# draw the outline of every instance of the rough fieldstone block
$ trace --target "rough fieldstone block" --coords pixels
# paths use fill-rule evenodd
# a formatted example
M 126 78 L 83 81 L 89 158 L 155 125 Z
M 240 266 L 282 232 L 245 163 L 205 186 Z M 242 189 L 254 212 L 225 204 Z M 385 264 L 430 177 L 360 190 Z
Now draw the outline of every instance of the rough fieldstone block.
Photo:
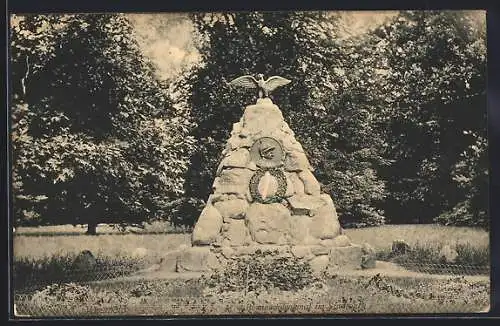
M 284 197 L 288 197 L 286 198 L 293 196 L 295 193 L 294 187 L 293 183 L 291 179 L 285 175 L 286 179 L 286 191 Z
M 168 272 L 177 272 L 177 266 L 178 260 L 182 252 L 182 250 L 175 250 L 170 252 L 169 252 L 162 257 L 160 264 L 160 270 Z
M 282 139 L 282 143 L 285 150 L 289 152 L 297 152 L 304 153 L 304 150 L 300 143 L 298 142 L 290 135 L 290 136 L 285 137 Z M 287 132 L 285 131 L 284 131 L 285 133 Z
M 351 245 L 351 241 L 348 236 L 344 235 L 339 235 L 333 239 L 333 246 L 336 247 L 346 247 Z
M 221 252 L 223 256 L 227 259 L 231 259 L 235 254 L 235 250 L 233 248 L 229 247 L 223 247 Z
M 256 171 L 258 168 L 255 162 L 251 161 L 249 161 L 246 167 L 248 169 L 252 171 Z
M 299 172 L 304 170 L 308 170 L 310 169 L 310 165 L 306 155 L 303 153 L 295 151 L 291 151 L 293 152 L 288 152 L 285 159 L 285 170 L 291 172 Z
M 214 242 L 216 238 L 221 230 L 223 222 L 223 218 L 217 209 L 216 209 L 211 205 L 207 205 L 203 210 L 194 228 L 192 235 L 192 243 L 195 245 L 208 245 Z
M 245 244 L 249 235 L 249 232 L 244 220 L 232 220 L 228 223 L 228 227 L 224 234 L 224 238 L 228 240 L 231 246 L 240 246 Z
M 252 254 L 256 249 L 256 247 L 254 246 L 241 246 L 239 247 L 233 247 L 235 257 L 236 256 L 242 256 Z
M 309 235 L 309 228 L 311 221 L 311 217 L 304 215 L 292 215 L 290 218 L 290 235 L 291 239 L 290 240 L 292 244 L 305 244 L 306 239 Z
M 210 269 L 209 262 L 209 256 L 215 254 L 210 252 L 210 247 L 189 247 L 181 252 L 178 259 L 177 268 L 178 272 L 198 272 L 207 271 Z
M 339 235 L 340 235 L 340 229 L 341 229 L 336 212 L 335 208 L 332 202 L 325 200 L 324 196 L 320 197 L 323 204 L 313 211 L 313 219 L 311 223 L 311 228 L 310 233 L 311 235 L 320 239 L 332 239 Z
M 233 135 L 228 140 L 227 145 L 228 151 L 227 149 L 225 153 L 222 154 L 226 155 L 232 150 L 234 150 L 240 148 L 249 148 L 253 145 L 253 140 L 250 138 L 242 138 L 237 135 Z
M 245 213 L 249 205 L 247 201 L 243 199 L 231 199 L 233 200 L 220 201 L 215 203 L 214 206 L 220 213 L 224 219 L 230 218 L 233 219 L 242 219 L 245 217 Z
M 247 165 L 249 161 L 249 153 L 248 149 L 243 148 L 239 148 L 231 152 L 222 160 L 221 164 L 223 167 L 236 168 L 245 168 Z
M 287 199 L 287 200 L 291 207 L 292 211 L 294 215 L 311 215 L 313 211 L 324 204 L 324 203 L 319 196 L 303 195 L 295 195 Z
M 373 256 L 369 255 L 362 255 L 361 260 L 361 268 L 364 269 L 368 269 L 375 268 L 376 266 L 376 260 Z
M 365 269 L 375 268 L 376 264 L 376 252 L 374 248 L 370 245 L 367 243 L 363 243 L 362 247 L 362 251 L 363 255 L 362 256 L 361 266 L 364 270 Z
M 281 130 L 285 132 L 287 134 L 291 135 L 293 137 L 295 136 L 294 132 L 284 120 L 281 125 Z
M 309 261 L 309 263 L 314 274 L 319 274 L 327 269 L 327 268 L 329 264 L 329 256 L 327 255 L 322 255 L 314 258 Z
M 239 122 L 233 123 L 232 134 L 237 134 L 241 132 L 242 128 L 242 123 L 241 121 Z
M 304 185 L 304 189 L 305 193 L 310 195 L 319 196 L 320 194 L 320 185 L 310 170 L 304 170 L 298 173 L 298 175 Z
M 282 244 L 286 242 L 286 235 L 290 229 L 290 212 L 286 207 L 278 203 L 268 204 L 252 203 L 248 209 L 246 214 L 246 218 L 248 222 L 248 227 L 253 240 L 262 244 Z
M 328 255 L 330 251 L 330 248 L 319 245 L 315 245 L 317 246 L 311 246 L 311 251 L 314 255 L 318 256 L 319 255 Z
M 302 245 L 296 245 L 298 246 L 293 246 L 291 249 L 291 253 L 297 258 L 306 258 L 306 259 L 312 255 L 310 246 Z
M 297 195 L 301 195 L 305 194 L 304 185 L 302 181 L 300 179 L 297 173 L 293 172 L 285 172 L 285 173 L 287 180 L 291 180 L 290 181 L 293 186 L 293 194 Z
M 209 202 L 212 204 L 214 204 L 220 201 L 222 201 L 229 200 L 230 196 L 229 194 L 214 193 L 209 196 L 209 201 L 208 199 L 207 203 Z
M 214 182 L 213 187 L 216 193 L 229 194 L 239 194 L 244 196 L 246 194 L 249 182 L 253 172 L 245 168 L 232 168 L 230 169 L 225 169 L 221 172 L 220 176 L 216 177 Z
M 267 133 L 269 134 L 276 129 L 280 128 L 283 121 L 283 116 L 279 108 L 268 99 L 258 99 L 265 101 L 260 101 L 255 105 L 246 106 L 243 116 L 243 129 L 250 135 L 254 135 L 263 133 Z
M 329 253 L 330 261 L 329 267 L 333 269 L 361 269 L 362 256 L 363 254 L 361 245 L 352 245 L 347 247 L 335 247 L 331 248 Z
M 313 216 L 310 228 L 310 234 L 314 237 L 322 240 L 327 239 L 333 239 L 340 234 L 340 225 L 338 220 L 332 218 L 332 216 L 328 214 L 320 214 Z
M 325 240 L 320 240 L 320 243 L 319 244 L 324 247 L 332 247 L 334 246 L 334 242 L 333 239 L 323 239 Z

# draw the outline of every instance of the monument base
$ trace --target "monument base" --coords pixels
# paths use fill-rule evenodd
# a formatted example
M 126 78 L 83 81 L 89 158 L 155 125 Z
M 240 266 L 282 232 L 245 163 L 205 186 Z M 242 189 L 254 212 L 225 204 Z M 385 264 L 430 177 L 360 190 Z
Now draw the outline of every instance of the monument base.
M 326 270 L 355 269 L 369 268 L 375 264 L 375 255 L 370 246 L 352 244 L 349 238 L 343 234 L 335 206 L 330 194 L 323 192 L 320 184 L 313 174 L 314 170 L 310 163 L 306 152 L 285 120 L 281 110 L 268 98 L 259 98 L 255 104 L 246 107 L 240 121 L 235 123 L 222 154 L 212 186 L 212 191 L 195 224 L 191 241 L 192 247 L 185 247 L 167 255 L 162 264 L 166 270 L 180 272 L 207 272 L 222 268 L 232 260 L 261 251 L 273 257 L 287 256 L 307 262 L 316 274 Z
M 371 268 L 375 267 L 375 252 L 368 244 L 363 245 L 353 244 L 347 241 L 337 241 L 341 246 L 307 245 L 269 245 L 227 246 L 216 246 L 212 245 L 202 246 L 190 246 L 184 245 L 178 249 L 169 253 L 163 257 L 160 270 L 171 272 L 210 272 L 222 269 L 231 261 L 260 252 L 266 255 L 277 257 L 291 257 L 306 261 L 310 264 L 312 270 L 315 274 L 319 274 L 327 270 L 333 272 L 337 270 L 357 270 Z M 343 237 L 347 238 L 344 234 L 337 238 Z

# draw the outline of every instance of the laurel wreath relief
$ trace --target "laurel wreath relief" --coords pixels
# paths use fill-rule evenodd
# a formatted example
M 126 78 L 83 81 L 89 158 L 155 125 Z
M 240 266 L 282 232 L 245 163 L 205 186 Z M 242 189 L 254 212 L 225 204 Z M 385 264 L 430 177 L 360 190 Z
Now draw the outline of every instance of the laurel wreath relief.
M 277 168 L 271 168 L 269 169 L 260 169 L 255 172 L 250 181 L 249 188 L 250 186 L 250 193 L 253 199 L 258 202 L 266 204 L 271 203 L 277 203 L 283 201 L 287 186 L 286 177 L 283 171 Z M 258 186 L 261 178 L 265 175 L 266 172 L 268 172 L 274 177 L 275 177 L 278 183 L 278 188 L 275 195 L 263 199 L 258 190 Z

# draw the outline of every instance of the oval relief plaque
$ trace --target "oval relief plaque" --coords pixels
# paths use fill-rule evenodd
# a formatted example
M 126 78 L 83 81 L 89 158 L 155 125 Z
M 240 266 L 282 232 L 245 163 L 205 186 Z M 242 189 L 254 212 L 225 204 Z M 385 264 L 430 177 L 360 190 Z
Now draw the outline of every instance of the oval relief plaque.
M 269 137 L 262 137 L 255 142 L 252 146 L 250 150 L 250 156 L 252 161 L 254 161 L 257 166 L 263 168 L 271 168 L 279 166 L 283 164 L 284 157 L 284 153 L 283 149 L 281 145 L 276 139 Z
M 283 171 L 279 169 L 270 169 L 268 170 L 259 170 L 255 172 L 250 181 L 250 193 L 253 199 L 258 202 L 263 203 L 272 203 L 281 202 L 286 192 L 287 186 L 286 177 Z
M 273 176 L 271 175 L 269 171 L 266 171 L 265 173 L 259 181 L 258 184 L 257 189 L 261 198 L 265 200 L 269 197 L 276 195 L 278 188 L 278 183 L 277 179 Z

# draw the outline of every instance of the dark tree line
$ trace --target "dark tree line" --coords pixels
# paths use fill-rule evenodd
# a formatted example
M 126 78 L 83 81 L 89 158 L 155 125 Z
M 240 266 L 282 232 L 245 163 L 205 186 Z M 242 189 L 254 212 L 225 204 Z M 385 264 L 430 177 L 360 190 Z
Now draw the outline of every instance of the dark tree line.
M 181 112 L 176 112 L 167 92 L 167 85 L 155 78 L 153 65 L 144 58 L 132 33 L 134 29 L 123 15 L 100 14 L 92 15 L 75 15 L 36 15 L 23 17 L 12 29 L 11 37 L 12 75 L 12 115 L 13 191 L 16 223 L 22 224 L 89 224 L 89 233 L 95 233 L 97 223 L 138 224 L 145 220 L 169 217 L 172 213 L 172 205 L 183 193 L 182 178 L 187 166 L 186 157 L 192 142 L 186 135 L 188 126 Z
M 218 158 L 234 122 L 238 121 L 243 107 L 255 100 L 228 90 L 222 81 L 244 74 L 280 75 L 293 80 L 292 84 L 277 93 L 274 98 L 306 151 L 324 191 L 329 192 L 337 205 L 343 224 L 374 225 L 382 223 L 428 223 L 436 221 L 446 224 L 487 226 L 487 189 L 488 173 L 486 143 L 486 117 L 485 30 L 469 12 L 418 12 L 406 11 L 369 33 L 342 40 L 338 39 L 339 17 L 322 12 L 287 12 L 196 14 L 191 17 L 204 40 L 200 47 L 204 64 L 194 69 L 183 85 L 187 90 L 186 97 L 198 126 L 191 134 L 200 141 L 198 150 L 193 156 L 186 180 L 187 194 L 203 200 L 208 197 Z M 198 209 L 186 216 L 197 218 Z
M 394 161 L 382 174 L 387 181 L 389 198 L 386 211 L 393 221 L 429 223 L 436 219 L 441 222 L 462 225 L 488 225 L 488 181 L 486 87 L 486 55 L 484 26 L 474 26 L 471 16 L 459 12 L 403 12 L 390 25 L 375 31 L 379 38 L 387 42 L 386 55 L 390 69 L 387 80 L 387 104 L 385 109 L 389 117 L 387 138 L 389 145 L 385 155 Z
M 176 85 L 181 94 L 180 103 L 175 103 L 169 95 L 170 81 L 159 80 L 155 74 L 155 66 L 143 55 L 125 15 L 113 14 L 73 15 L 30 15 L 19 17 L 11 29 L 11 58 L 13 187 L 16 224 L 88 224 L 92 234 L 97 223 L 136 224 L 153 219 L 166 219 L 176 224 L 193 225 L 209 194 L 220 155 L 234 123 L 241 118 L 243 107 L 256 101 L 251 94 L 240 93 L 228 88 L 224 82 L 244 74 L 280 75 L 294 81 L 271 95 L 306 152 L 324 191 L 332 196 L 343 224 L 374 225 L 385 223 L 431 223 L 488 226 L 488 179 L 486 117 L 486 71 L 485 27 L 468 12 L 404 11 L 384 24 L 366 33 L 346 38 L 339 38 L 343 25 L 339 15 L 323 12 L 192 13 L 191 18 L 197 32 L 201 62 L 183 74 Z

